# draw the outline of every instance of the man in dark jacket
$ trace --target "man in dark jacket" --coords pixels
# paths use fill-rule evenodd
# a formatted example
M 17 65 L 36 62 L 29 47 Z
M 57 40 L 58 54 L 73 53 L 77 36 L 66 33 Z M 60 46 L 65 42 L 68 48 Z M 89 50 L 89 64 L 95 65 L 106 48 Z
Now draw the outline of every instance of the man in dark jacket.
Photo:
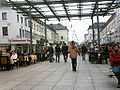
M 59 62 L 60 58 L 60 54 L 61 50 L 59 46 L 59 44 L 57 44 L 55 48 L 56 60 L 56 62 Z
M 82 60 L 85 60 L 85 53 L 86 55 L 87 51 L 86 45 L 85 47 L 83 43 L 82 50 Z
M 52 62 L 54 50 L 52 46 L 52 43 L 50 43 L 50 45 L 48 49 L 49 55 L 49 61 Z
M 62 46 L 62 55 L 63 53 L 65 64 L 67 62 L 68 54 L 68 47 L 65 42 Z
M 109 58 L 110 56 L 111 66 L 112 68 L 114 73 L 118 80 L 118 86 L 116 87 L 120 88 L 120 57 L 119 44 L 118 46 L 117 44 L 113 46 L 113 51 L 110 53 Z

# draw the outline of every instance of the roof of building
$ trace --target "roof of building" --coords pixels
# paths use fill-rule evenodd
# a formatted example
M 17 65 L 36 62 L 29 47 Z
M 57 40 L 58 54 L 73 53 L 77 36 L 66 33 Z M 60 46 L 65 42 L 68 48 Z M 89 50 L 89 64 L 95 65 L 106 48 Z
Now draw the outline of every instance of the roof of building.
M 103 28 L 106 22 L 100 22 L 99 25 L 100 29 Z M 94 25 L 94 29 L 98 29 L 97 23 L 92 24 Z M 93 25 L 89 26 L 88 30 L 93 28 L 92 27 L 92 26 Z
M 68 30 L 67 27 L 62 25 L 63 24 L 57 23 L 59 24 L 49 24 L 49 26 L 55 30 Z
M 0 0 L 0 7 L 3 6 L 2 4 L 7 2 L 4 0 Z
M 115 17 L 115 13 L 113 14 L 112 15 L 104 25 L 103 28 L 104 29 Z

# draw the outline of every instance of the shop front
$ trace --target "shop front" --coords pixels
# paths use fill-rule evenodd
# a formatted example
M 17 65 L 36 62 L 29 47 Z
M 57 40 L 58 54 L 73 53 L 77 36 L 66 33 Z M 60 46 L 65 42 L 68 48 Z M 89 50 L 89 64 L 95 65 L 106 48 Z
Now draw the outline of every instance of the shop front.
M 30 39 L 24 38 L 10 38 L 12 39 L 8 39 L 9 43 L 11 47 L 11 50 L 14 50 L 18 52 L 16 53 L 23 53 L 24 50 L 28 51 L 26 52 L 29 53 L 30 47 Z M 32 41 L 33 47 L 33 51 L 36 51 L 36 48 L 35 48 L 37 44 L 36 40 L 33 39 Z
M 10 44 L 0 44 L 0 50 L 2 53 L 6 52 L 6 49 L 9 49 L 10 51 L 11 47 Z

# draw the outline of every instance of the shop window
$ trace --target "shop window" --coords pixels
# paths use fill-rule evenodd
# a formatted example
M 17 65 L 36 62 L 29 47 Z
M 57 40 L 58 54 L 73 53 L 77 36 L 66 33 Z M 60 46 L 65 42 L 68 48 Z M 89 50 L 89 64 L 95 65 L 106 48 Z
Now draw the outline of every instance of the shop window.
M 8 36 L 8 28 L 6 27 L 2 27 L 3 35 L 4 36 Z
M 7 12 L 3 12 L 2 15 L 2 20 L 7 20 Z

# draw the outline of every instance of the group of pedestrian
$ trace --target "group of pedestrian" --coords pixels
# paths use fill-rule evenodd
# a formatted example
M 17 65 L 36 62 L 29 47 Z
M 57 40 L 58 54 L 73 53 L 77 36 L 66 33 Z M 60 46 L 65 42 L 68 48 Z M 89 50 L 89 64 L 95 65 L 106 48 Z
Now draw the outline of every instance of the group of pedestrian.
M 62 52 L 64 59 L 65 64 L 67 62 L 68 54 L 68 47 L 65 42 L 62 46 L 62 47 L 61 49 L 59 44 L 58 43 L 55 47 L 55 51 L 54 49 L 52 44 L 51 42 L 49 48 L 48 46 L 49 59 L 50 62 L 53 62 L 54 58 L 54 56 L 53 58 L 54 52 L 55 52 L 56 59 L 55 60 L 56 62 L 60 62 L 60 56 L 61 52 Z
M 63 44 L 61 48 L 60 47 L 58 43 L 55 48 L 56 62 L 60 62 L 60 56 L 61 52 L 62 52 L 64 59 L 65 64 L 67 62 L 68 54 L 69 52 L 72 63 L 72 70 L 75 71 L 76 71 L 77 61 L 77 55 L 79 54 L 80 56 L 80 52 L 77 46 L 76 46 L 74 41 L 72 41 L 68 47 L 65 42 L 64 44 L 63 42 Z M 48 49 L 49 55 L 49 61 L 52 62 L 53 62 L 54 49 L 51 43 L 50 44 L 50 45 Z

